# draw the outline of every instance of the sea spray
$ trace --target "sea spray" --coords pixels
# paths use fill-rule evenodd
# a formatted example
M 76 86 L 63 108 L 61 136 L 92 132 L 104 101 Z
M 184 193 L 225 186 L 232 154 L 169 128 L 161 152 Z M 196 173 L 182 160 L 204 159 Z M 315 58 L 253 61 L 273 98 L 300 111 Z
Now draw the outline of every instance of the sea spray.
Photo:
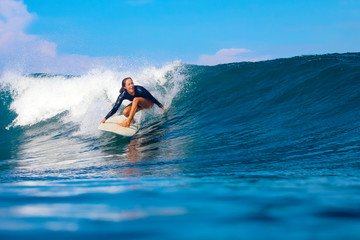
M 88 128 L 90 124 L 96 126 L 111 108 L 117 98 L 121 86 L 121 82 L 124 77 L 131 76 L 134 80 L 135 84 L 142 85 L 146 88 L 161 102 L 167 107 L 170 107 L 172 100 L 181 89 L 181 85 L 184 79 L 180 72 L 183 65 L 179 62 L 172 62 L 160 68 L 152 67 L 145 67 L 133 72 L 129 70 L 127 71 L 99 70 L 95 69 L 84 75 L 80 76 L 69 76 L 57 75 L 35 74 L 25 75 L 13 73 L 5 73 L 1 78 L 2 86 L 8 88 L 12 93 L 13 100 L 10 105 L 10 109 L 15 112 L 17 116 L 10 126 L 30 126 L 57 116 L 62 113 L 66 113 L 61 120 L 65 122 L 69 122 L 82 123 L 82 127 Z M 124 101 L 124 105 L 129 104 L 129 101 Z M 138 114 L 137 118 L 142 115 Z

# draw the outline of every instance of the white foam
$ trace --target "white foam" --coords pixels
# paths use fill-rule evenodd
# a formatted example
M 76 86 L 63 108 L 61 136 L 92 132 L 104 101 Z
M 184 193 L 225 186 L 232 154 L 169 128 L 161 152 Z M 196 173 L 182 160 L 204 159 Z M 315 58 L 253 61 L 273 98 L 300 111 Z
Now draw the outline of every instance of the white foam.
M 10 126 L 29 126 L 54 117 L 64 112 L 68 113 L 62 119 L 62 121 L 69 122 L 74 122 L 80 124 L 80 132 L 88 132 L 92 130 L 96 130 L 99 123 L 110 110 L 118 97 L 122 79 L 129 76 L 133 78 L 135 85 L 141 85 L 148 89 L 165 107 L 169 108 L 173 99 L 180 90 L 182 83 L 185 78 L 180 72 L 182 66 L 180 62 L 176 61 L 159 68 L 153 67 L 139 67 L 135 70 L 116 71 L 112 70 L 99 70 L 95 69 L 84 75 L 78 77 L 52 76 L 37 77 L 15 73 L 4 73 L 0 79 L 1 88 L 7 87 L 12 93 L 13 101 L 9 107 L 18 115 Z M 130 104 L 127 101 L 122 104 Z M 162 112 L 159 110 L 153 110 L 156 112 Z M 137 114 L 138 119 L 141 115 Z

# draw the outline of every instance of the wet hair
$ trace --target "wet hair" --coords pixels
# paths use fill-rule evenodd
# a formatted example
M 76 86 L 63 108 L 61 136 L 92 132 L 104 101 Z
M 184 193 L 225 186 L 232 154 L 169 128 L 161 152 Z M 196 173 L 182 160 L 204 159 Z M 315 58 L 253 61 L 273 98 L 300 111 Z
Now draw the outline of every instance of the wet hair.
M 130 79 L 131 80 L 133 79 L 131 77 L 127 77 L 123 79 L 122 82 L 122 86 L 120 90 L 118 91 L 121 93 L 126 90 L 125 89 L 126 80 Z

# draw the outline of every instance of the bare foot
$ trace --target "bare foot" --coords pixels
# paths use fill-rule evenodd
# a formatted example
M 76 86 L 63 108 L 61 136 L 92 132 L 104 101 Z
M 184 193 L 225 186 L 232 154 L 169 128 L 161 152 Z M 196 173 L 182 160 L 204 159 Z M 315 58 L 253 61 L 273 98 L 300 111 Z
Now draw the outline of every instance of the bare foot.
M 130 127 L 130 121 L 129 123 L 128 119 L 123 120 L 121 123 L 116 124 L 123 127 Z

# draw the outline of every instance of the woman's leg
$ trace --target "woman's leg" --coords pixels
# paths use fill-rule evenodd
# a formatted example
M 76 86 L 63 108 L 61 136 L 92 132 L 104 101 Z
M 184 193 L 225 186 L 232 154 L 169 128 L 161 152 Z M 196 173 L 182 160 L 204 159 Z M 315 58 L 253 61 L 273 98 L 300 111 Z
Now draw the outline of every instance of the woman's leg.
M 151 101 L 147 99 L 141 97 L 137 97 L 135 98 L 134 98 L 132 103 L 123 110 L 123 114 L 128 118 L 121 123 L 121 126 L 128 127 L 130 126 L 130 122 L 131 123 L 136 112 L 137 112 L 143 109 L 148 109 L 152 107 L 154 103 Z
M 128 118 L 129 116 L 132 105 L 132 103 L 130 104 L 124 108 L 123 112 L 122 112 L 124 116 Z M 139 112 L 139 109 L 138 110 Z

